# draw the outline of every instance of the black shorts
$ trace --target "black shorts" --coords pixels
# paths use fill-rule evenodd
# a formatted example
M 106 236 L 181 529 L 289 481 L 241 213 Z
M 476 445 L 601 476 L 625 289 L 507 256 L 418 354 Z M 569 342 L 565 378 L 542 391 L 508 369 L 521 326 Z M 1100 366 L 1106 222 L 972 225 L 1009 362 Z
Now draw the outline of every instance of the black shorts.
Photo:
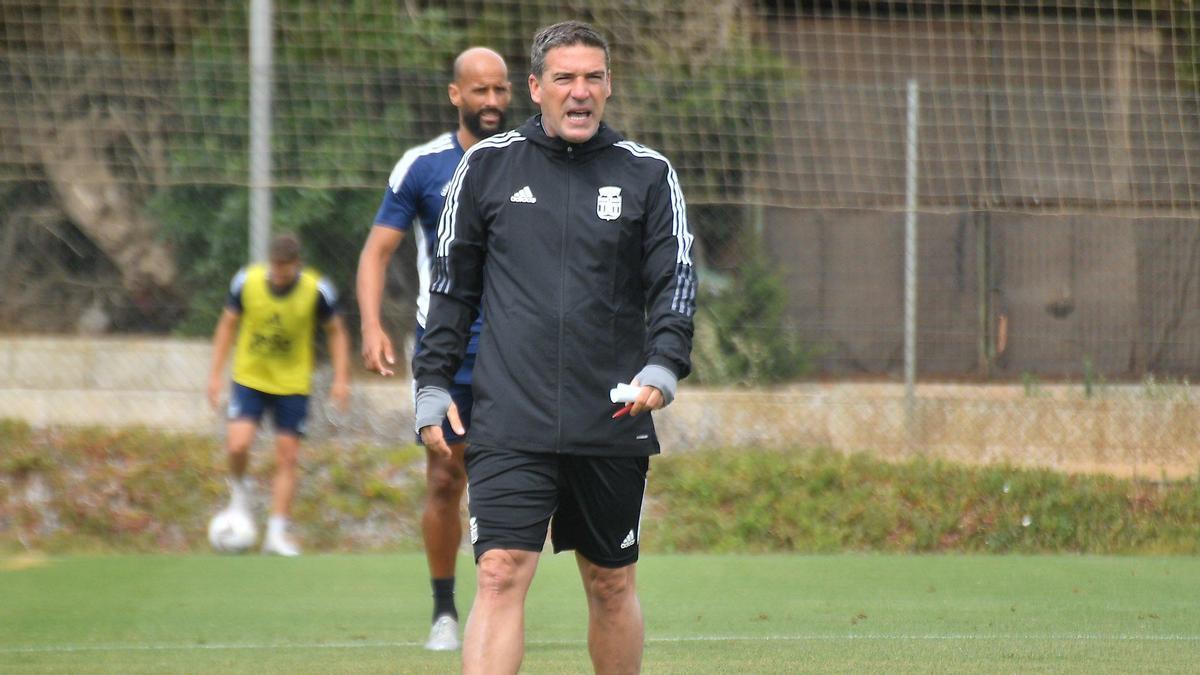
M 636 563 L 639 553 L 640 521 L 649 463 L 649 457 L 602 457 L 523 452 L 470 445 L 466 453 L 470 533 L 476 561 L 487 551 L 494 549 L 542 551 L 549 527 L 554 551 L 575 550 L 593 563 L 604 567 L 617 568 Z

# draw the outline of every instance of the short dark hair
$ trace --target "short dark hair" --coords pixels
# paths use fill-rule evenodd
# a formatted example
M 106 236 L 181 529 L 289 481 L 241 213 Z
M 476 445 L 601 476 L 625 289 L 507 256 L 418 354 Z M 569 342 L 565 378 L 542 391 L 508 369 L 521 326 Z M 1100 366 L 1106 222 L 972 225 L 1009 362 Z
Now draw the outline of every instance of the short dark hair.
M 609 69 L 609 49 L 608 42 L 600 32 L 585 22 L 570 20 L 561 22 L 542 28 L 534 37 L 531 50 L 531 74 L 540 78 L 544 70 L 546 54 L 553 48 L 580 44 L 603 49 L 606 69 Z
M 301 257 L 301 244 L 298 236 L 293 233 L 281 233 L 273 238 L 269 245 L 268 254 L 269 262 L 286 263 L 297 262 Z

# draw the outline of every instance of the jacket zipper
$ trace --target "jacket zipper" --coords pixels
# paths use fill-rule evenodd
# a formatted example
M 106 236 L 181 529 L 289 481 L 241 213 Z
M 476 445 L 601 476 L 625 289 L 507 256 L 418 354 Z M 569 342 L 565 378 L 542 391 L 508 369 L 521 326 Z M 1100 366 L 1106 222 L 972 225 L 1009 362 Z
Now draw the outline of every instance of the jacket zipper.
M 563 393 L 564 359 L 563 355 L 565 340 L 565 302 L 567 263 L 567 228 L 569 227 L 571 210 L 571 181 L 573 153 L 573 147 L 568 145 L 566 150 L 567 154 L 566 189 L 566 200 L 561 238 L 560 269 L 560 294 L 558 344 L 557 412 L 556 447 L 556 452 L 562 452 L 563 448 Z

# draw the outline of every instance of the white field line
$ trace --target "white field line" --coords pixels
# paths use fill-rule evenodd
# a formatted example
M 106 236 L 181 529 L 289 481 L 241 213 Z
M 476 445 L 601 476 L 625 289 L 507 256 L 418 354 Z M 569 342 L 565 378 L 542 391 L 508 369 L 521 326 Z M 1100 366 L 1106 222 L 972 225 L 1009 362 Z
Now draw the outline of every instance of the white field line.
M 706 636 L 678 636 L 646 637 L 646 643 L 661 644 L 703 642 L 789 642 L 822 641 L 1030 641 L 1057 642 L 1200 642 L 1200 635 L 1060 634 L 1056 635 L 1018 634 L 946 634 L 856 634 L 834 635 L 830 634 L 753 636 L 720 635 Z M 0 646 L 0 654 L 95 652 L 142 652 L 165 651 L 314 649 L 365 649 L 422 647 L 424 642 L 353 641 L 346 642 L 141 644 L 118 644 L 27 646 Z M 569 640 L 529 640 L 526 644 L 540 646 L 585 645 L 586 639 Z

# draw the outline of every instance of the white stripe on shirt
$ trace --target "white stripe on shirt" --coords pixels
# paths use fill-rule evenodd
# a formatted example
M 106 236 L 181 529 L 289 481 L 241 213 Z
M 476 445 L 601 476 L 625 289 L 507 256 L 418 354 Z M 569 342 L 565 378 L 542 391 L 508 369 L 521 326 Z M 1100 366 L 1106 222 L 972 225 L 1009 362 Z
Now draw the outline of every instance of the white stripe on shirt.
M 667 179 L 670 191 L 673 216 L 673 226 L 672 231 L 677 240 L 677 262 L 691 266 L 691 249 L 694 238 L 688 228 L 686 210 L 682 191 L 679 185 L 677 177 L 672 165 L 666 157 L 655 151 L 630 141 L 621 141 L 614 145 L 627 149 L 633 155 L 640 157 L 656 159 L 663 162 L 668 166 Z
M 453 148 L 452 132 L 447 132 L 421 145 L 412 147 L 404 153 L 393 169 L 389 177 L 388 184 L 393 193 L 398 192 L 406 176 L 408 171 L 418 158 L 428 155 L 440 153 Z
M 689 316 L 693 313 L 696 289 L 692 281 L 692 265 L 691 250 L 694 239 L 688 228 L 685 202 L 677 176 L 669 160 L 658 152 L 631 141 L 620 141 L 614 145 L 624 148 L 636 157 L 651 158 L 664 162 L 667 167 L 667 180 L 671 199 L 672 217 L 672 232 L 676 239 L 677 244 L 676 267 L 676 287 L 671 309 Z
M 437 233 L 438 239 L 437 243 L 436 258 L 440 260 L 448 256 L 450 246 L 454 240 L 459 198 L 463 180 L 468 169 L 468 160 L 473 153 L 483 148 L 502 148 L 517 142 L 526 140 L 518 131 L 514 130 L 509 132 L 485 139 L 472 146 L 460 161 L 448 188 L 445 204 L 439 219 Z M 431 291 L 445 293 L 450 290 L 449 267 L 445 265 L 440 265 L 441 274 L 435 274 L 435 279 Z
M 330 307 L 334 307 L 337 302 L 337 293 L 335 285 L 329 278 L 323 276 L 318 279 L 317 288 L 318 292 L 324 297 L 326 304 Z

